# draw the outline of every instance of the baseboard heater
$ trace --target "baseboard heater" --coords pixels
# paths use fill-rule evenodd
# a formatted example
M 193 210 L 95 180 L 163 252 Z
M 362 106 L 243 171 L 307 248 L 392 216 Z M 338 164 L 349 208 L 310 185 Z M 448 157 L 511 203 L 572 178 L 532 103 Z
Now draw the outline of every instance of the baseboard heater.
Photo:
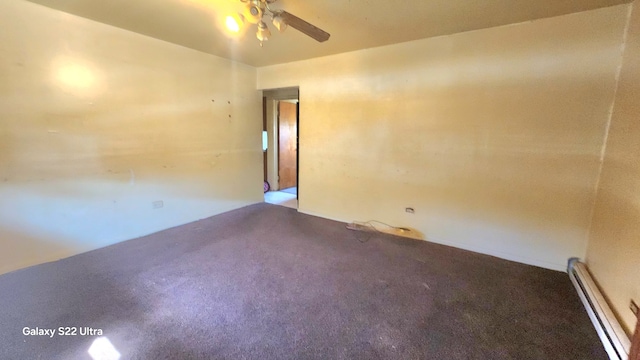
M 599 336 L 610 359 L 613 360 L 627 360 L 629 357 L 631 342 L 614 315 L 589 273 L 585 264 L 580 262 L 578 258 L 569 259 L 567 271 L 571 280 L 574 285 Z

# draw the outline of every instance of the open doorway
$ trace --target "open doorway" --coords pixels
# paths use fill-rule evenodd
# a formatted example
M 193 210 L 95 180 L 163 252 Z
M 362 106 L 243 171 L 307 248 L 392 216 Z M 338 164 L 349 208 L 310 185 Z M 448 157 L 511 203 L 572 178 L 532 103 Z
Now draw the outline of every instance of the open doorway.
M 286 88 L 282 89 L 267 90 L 263 92 L 263 123 L 266 146 L 264 157 L 265 181 L 265 202 L 298 209 L 299 185 L 299 105 L 298 88 Z

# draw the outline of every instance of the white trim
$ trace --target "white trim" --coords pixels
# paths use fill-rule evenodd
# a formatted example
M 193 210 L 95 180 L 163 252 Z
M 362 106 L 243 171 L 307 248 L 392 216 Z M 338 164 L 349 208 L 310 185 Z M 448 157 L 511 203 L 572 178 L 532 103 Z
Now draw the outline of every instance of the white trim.
M 576 288 L 578 294 L 610 359 L 613 360 L 626 360 L 630 351 L 631 342 L 617 320 L 589 273 L 585 264 L 579 262 L 578 259 L 570 259 L 567 271 L 572 282 Z

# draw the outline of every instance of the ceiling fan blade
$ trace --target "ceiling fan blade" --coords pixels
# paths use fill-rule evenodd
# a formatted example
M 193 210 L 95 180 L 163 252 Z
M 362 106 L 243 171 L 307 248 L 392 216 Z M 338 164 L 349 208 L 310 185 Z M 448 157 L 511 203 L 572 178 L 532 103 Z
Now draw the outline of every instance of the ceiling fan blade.
M 285 11 L 282 11 L 278 13 L 284 20 L 288 25 L 294 28 L 319 42 L 323 42 L 329 39 L 330 34 L 300 18 Z

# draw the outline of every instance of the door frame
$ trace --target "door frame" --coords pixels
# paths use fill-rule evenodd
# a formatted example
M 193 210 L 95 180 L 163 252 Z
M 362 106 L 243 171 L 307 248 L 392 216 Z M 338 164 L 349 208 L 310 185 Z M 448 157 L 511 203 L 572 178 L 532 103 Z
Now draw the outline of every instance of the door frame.
M 292 101 L 296 101 L 296 144 L 297 148 L 296 165 L 297 198 L 299 201 L 301 184 L 300 177 L 300 106 L 299 87 L 294 87 L 269 89 L 262 89 L 262 96 L 267 100 L 266 109 L 263 109 L 263 115 L 266 110 L 267 123 L 268 143 L 267 166 L 268 180 L 274 180 L 274 168 L 275 170 L 275 180 L 278 176 L 279 143 L 278 124 L 279 113 L 278 115 L 278 101 L 288 100 Z M 272 190 L 280 190 L 277 184 L 279 181 L 269 181 Z M 276 151 L 275 155 L 271 152 Z
M 296 100 L 296 198 L 298 201 L 299 197 L 299 161 L 300 157 L 299 155 L 300 151 L 299 136 L 300 131 L 299 129 L 300 121 L 299 102 L 299 98 L 297 102 Z

